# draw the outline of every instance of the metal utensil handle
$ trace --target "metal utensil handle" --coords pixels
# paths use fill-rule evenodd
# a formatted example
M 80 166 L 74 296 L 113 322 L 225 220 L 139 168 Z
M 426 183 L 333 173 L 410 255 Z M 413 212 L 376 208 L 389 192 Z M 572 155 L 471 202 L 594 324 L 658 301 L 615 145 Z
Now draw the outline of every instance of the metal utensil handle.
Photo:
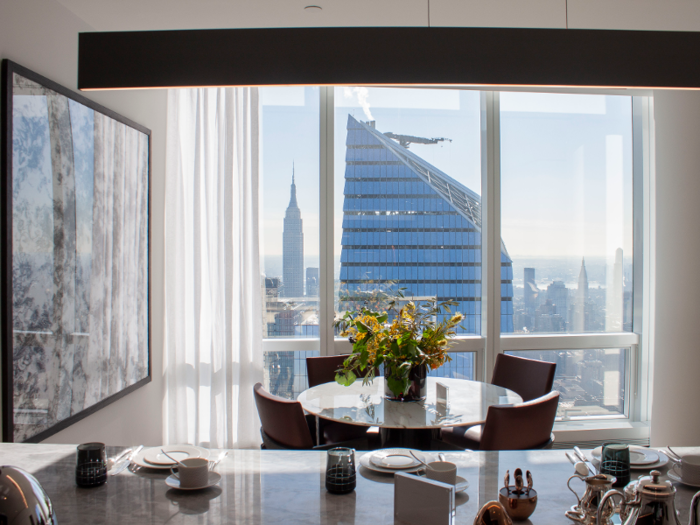
M 603 515 L 602 513 L 606 503 L 615 495 L 620 496 L 621 499 L 620 512 L 622 515 L 624 512 L 624 508 L 626 500 L 625 494 L 619 490 L 615 489 L 611 489 L 605 493 L 598 506 L 596 514 L 596 524 L 602 524 Z M 613 509 L 615 509 L 614 504 L 613 505 Z
M 565 512 L 565 516 L 570 519 L 574 521 L 582 523 L 586 521 L 585 516 L 583 512 L 577 512 L 570 510 L 569 510 Z
M 577 493 L 570 487 L 570 481 L 574 478 L 580 479 L 581 480 L 585 482 L 585 478 L 577 474 L 573 474 L 567 481 L 567 486 L 572 493 L 574 494 L 577 499 L 577 501 L 580 508 L 581 502 L 581 500 Z

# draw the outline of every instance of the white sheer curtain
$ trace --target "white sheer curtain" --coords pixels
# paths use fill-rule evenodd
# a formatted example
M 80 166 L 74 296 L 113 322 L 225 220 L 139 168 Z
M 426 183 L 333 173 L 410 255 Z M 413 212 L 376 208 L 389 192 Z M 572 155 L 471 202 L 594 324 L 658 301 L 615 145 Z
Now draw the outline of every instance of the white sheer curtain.
M 260 425 L 253 397 L 253 385 L 262 379 L 262 314 L 258 243 L 259 222 L 258 175 L 258 92 L 256 88 L 171 89 L 168 96 L 167 151 L 166 167 L 165 274 L 164 443 L 206 443 L 213 447 L 240 448 L 258 446 Z

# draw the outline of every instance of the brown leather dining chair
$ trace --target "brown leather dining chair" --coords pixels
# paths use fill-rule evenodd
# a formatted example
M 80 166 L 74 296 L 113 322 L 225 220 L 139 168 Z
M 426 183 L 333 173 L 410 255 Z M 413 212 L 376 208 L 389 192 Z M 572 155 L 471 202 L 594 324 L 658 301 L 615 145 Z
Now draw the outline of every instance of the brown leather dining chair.
M 337 370 L 342 367 L 344 361 L 348 356 L 348 354 L 331 356 L 307 357 L 306 360 L 308 381 L 309 389 L 324 383 L 335 381 L 335 375 Z M 319 418 L 318 422 L 320 426 L 320 434 L 325 441 L 335 442 L 362 439 L 367 438 L 367 432 L 370 427 L 343 423 L 324 420 Z
M 555 363 L 525 358 L 501 353 L 497 355 L 491 382 L 492 384 L 506 388 L 515 392 L 526 402 L 549 393 L 552 389 L 556 368 Z
M 484 424 L 468 427 L 451 427 L 442 429 L 441 438 L 445 442 L 458 447 L 475 450 L 522 450 L 544 448 L 550 447 L 553 440 L 552 430 L 556 415 L 560 392 L 553 391 L 543 396 L 520 404 L 509 406 L 494 405 L 489 407 Z
M 272 394 L 263 388 L 262 383 L 257 383 L 254 387 L 254 396 L 261 423 L 262 448 L 269 449 L 325 449 L 340 446 L 346 446 L 354 448 L 361 448 L 363 440 L 325 440 L 320 444 L 316 443 L 315 437 L 316 433 L 314 416 L 306 416 L 301 405 L 298 401 L 288 400 Z

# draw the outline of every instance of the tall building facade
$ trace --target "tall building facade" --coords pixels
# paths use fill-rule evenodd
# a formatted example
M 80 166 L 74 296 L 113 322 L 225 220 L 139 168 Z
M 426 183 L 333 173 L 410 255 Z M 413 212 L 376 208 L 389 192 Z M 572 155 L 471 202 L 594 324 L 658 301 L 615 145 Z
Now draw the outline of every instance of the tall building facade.
M 405 287 L 405 296 L 419 298 L 436 297 L 440 300 L 452 299 L 460 303 L 453 309 L 465 314 L 462 333 L 481 334 L 481 217 L 480 196 L 377 130 L 373 122 L 363 123 L 348 115 L 343 227 L 340 276 L 341 298 L 338 308 L 342 311 L 355 306 L 348 304 L 362 298 L 357 292 L 369 292 L 381 285 L 396 283 L 395 287 Z M 512 281 L 512 262 L 502 242 L 501 263 L 502 294 L 501 325 L 503 332 L 513 332 Z
M 527 312 L 532 313 L 538 305 L 536 301 L 539 291 L 536 284 L 535 273 L 535 268 L 524 268 L 524 304 Z
M 319 294 L 319 268 L 308 267 L 306 270 L 306 297 L 317 297 Z
M 301 213 L 297 203 L 295 179 L 293 172 L 292 180 L 290 202 L 286 212 L 284 220 L 283 243 L 283 278 L 281 296 L 286 297 L 302 297 L 304 289 L 303 282 L 303 269 L 304 259 L 303 236 L 303 222 L 301 218 Z

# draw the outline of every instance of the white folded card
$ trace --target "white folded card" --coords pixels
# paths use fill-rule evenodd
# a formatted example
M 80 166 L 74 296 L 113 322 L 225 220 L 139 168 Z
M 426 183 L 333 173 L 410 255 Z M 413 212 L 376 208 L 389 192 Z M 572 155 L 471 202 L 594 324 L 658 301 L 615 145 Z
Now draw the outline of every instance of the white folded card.
M 455 506 L 455 487 L 452 485 L 419 477 L 415 475 L 398 472 L 394 474 L 394 514 L 395 520 L 408 524 L 425 525 L 452 525 Z
M 449 401 L 448 397 L 449 391 L 449 387 L 439 382 L 436 382 L 436 400 L 437 404 L 447 405 Z

